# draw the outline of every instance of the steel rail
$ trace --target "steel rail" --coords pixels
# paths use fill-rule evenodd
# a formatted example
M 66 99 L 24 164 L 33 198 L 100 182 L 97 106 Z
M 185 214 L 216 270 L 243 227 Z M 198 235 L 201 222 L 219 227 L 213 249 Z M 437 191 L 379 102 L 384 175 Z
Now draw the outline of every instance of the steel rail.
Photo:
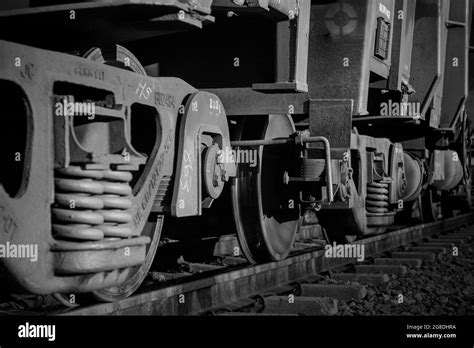
M 153 289 L 147 288 L 129 298 L 117 302 L 96 304 L 86 307 L 80 307 L 61 314 L 64 315 L 183 315 L 198 314 L 217 308 L 223 308 L 230 304 L 264 292 L 281 285 L 290 283 L 350 263 L 351 259 L 343 258 L 328 258 L 324 256 L 326 250 L 322 248 L 317 250 L 293 256 L 285 260 L 259 265 L 246 266 L 219 274 L 206 277 L 202 279 L 186 281 L 180 284 Z M 441 232 L 447 232 L 465 225 L 474 223 L 474 213 L 461 215 L 438 222 L 422 224 L 403 228 L 379 235 L 363 239 L 355 243 L 364 245 L 366 258 L 414 242 Z

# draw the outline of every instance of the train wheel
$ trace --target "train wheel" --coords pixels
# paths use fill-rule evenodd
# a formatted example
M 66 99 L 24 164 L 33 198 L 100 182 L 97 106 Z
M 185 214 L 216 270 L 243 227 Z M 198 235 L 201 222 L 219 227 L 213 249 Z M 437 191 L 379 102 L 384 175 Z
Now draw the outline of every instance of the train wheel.
M 420 202 L 419 196 L 418 198 L 412 201 L 406 202 L 404 202 L 403 210 L 396 215 L 397 223 L 398 224 L 406 224 L 416 222 L 422 222 L 422 212 L 421 210 L 419 200 Z
M 231 193 L 234 218 L 240 245 L 243 253 L 251 263 L 255 263 L 282 260 L 289 254 L 295 239 L 299 223 L 299 210 L 296 202 L 293 207 L 289 202 L 291 198 L 289 190 L 283 183 L 284 172 L 288 169 L 291 157 L 289 149 L 283 145 L 274 145 L 272 146 L 260 146 L 256 152 L 258 156 L 258 164 L 253 167 L 246 163 L 239 163 L 237 171 L 237 176 L 232 182 Z M 289 116 L 272 115 L 254 120 L 245 120 L 237 133 L 236 140 L 285 138 L 295 132 L 294 124 Z
M 76 301 L 71 302 L 70 298 L 68 298 L 68 295 L 64 294 L 59 294 L 57 293 L 52 295 L 54 299 L 62 305 L 67 308 L 75 308 L 79 306 L 80 305 L 74 302 Z
M 344 236 L 345 238 L 344 243 L 350 243 L 348 244 L 355 242 L 358 238 L 358 236 L 356 235 L 348 235 Z
M 421 205 L 422 221 L 425 222 L 435 222 L 441 218 L 441 197 L 434 188 L 429 188 L 420 195 L 419 200 L 419 205 Z
M 122 284 L 113 287 L 97 290 L 91 293 L 95 298 L 101 301 L 108 302 L 114 302 L 126 298 L 135 292 L 141 284 L 147 275 L 152 264 L 157 250 L 163 223 L 163 216 L 154 217 L 150 215 L 149 220 L 142 231 L 141 236 L 149 236 L 152 242 L 147 246 L 145 262 L 139 266 L 131 268 L 130 275 Z
M 137 58 L 129 51 L 125 48 L 119 45 L 115 45 L 110 47 L 102 48 L 96 47 L 92 48 L 82 55 L 84 58 L 100 63 L 107 65 L 116 67 L 138 73 L 146 76 L 146 72 L 144 68 Z
M 461 205 L 462 210 L 467 212 L 472 209 L 472 199 L 471 194 L 472 178 L 471 169 L 472 155 L 471 150 L 472 146 L 471 129 L 471 124 L 468 117 L 467 113 L 465 111 L 462 126 L 460 144 L 461 144 L 461 148 L 459 152 L 461 161 L 463 166 L 463 182 L 465 193 L 465 198 Z
M 130 269 L 129 276 L 125 282 L 117 286 L 109 288 L 97 290 L 91 293 L 95 298 L 101 301 L 110 302 L 117 301 L 127 297 L 134 293 L 144 280 L 151 266 L 155 256 L 161 234 L 163 222 L 163 216 L 150 215 L 146 224 L 141 232 L 141 236 L 149 236 L 152 242 L 147 246 L 145 262 L 141 265 Z M 83 57 L 94 61 L 100 63 L 131 71 L 139 74 L 146 75 L 146 71 L 139 61 L 130 51 L 119 45 L 105 48 L 93 48 L 86 52 Z

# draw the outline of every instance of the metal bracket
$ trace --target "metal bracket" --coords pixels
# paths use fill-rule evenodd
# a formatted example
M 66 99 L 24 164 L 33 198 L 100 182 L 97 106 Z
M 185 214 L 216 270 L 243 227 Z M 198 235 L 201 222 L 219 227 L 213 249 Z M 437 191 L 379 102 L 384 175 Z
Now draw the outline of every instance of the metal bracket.
M 206 92 L 201 91 L 190 95 L 186 103 L 184 115 L 182 117 L 179 137 L 180 141 L 177 157 L 177 161 L 175 173 L 176 177 L 173 193 L 171 208 L 172 215 L 178 217 L 200 215 L 202 207 L 202 169 L 200 149 L 201 143 L 200 138 L 204 133 L 213 136 L 221 149 L 230 148 L 230 138 L 226 115 L 221 101 L 216 95 Z M 236 168 L 235 163 L 224 163 L 225 181 L 231 177 L 236 175 Z
M 299 133 L 294 134 L 296 135 L 286 138 L 277 139 L 257 140 L 231 141 L 231 145 L 236 147 L 241 146 L 266 146 L 288 144 L 293 144 L 299 146 L 304 145 L 310 143 L 322 143 L 324 147 L 325 154 L 326 168 L 326 177 L 327 193 L 328 201 L 330 204 L 333 200 L 332 172 L 331 161 L 331 153 L 330 144 L 328 139 L 322 136 L 305 136 Z

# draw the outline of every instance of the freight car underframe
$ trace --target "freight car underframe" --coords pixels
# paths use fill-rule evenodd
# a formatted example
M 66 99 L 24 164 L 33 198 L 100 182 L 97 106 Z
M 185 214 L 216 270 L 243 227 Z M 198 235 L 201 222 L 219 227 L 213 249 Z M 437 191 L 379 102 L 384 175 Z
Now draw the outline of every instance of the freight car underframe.
M 367 228 L 367 225 L 382 226 L 393 223 L 393 213 L 403 211 L 404 218 L 414 206 L 422 211 L 419 217 L 424 221 L 434 221 L 437 217 L 438 204 L 432 202 L 431 189 L 440 190 L 446 193 L 470 184 L 470 174 L 465 169 L 469 159 L 460 152 L 469 145 L 466 141 L 470 138 L 466 111 L 458 118 L 465 130 L 454 140 L 454 133 L 447 129 L 430 128 L 416 116 L 386 117 L 353 117 L 353 100 L 320 100 L 312 99 L 306 93 L 287 93 L 275 92 L 266 94 L 249 88 L 208 89 L 219 96 L 225 106 L 228 117 L 251 117 L 270 114 L 282 114 L 290 110 L 297 129 L 309 129 L 310 135 L 321 135 L 326 137 L 331 145 L 334 191 L 340 194 L 350 192 L 355 193 L 358 198 L 339 201 L 339 197 L 330 205 L 322 205 L 319 217 L 321 223 L 335 232 L 329 234 L 337 240 L 347 240 L 346 235 L 360 235 L 383 231 L 386 228 Z M 369 223 L 354 223 L 361 220 L 357 217 L 366 213 L 367 200 L 371 201 L 374 196 L 367 198 L 367 189 L 376 179 L 372 171 L 376 169 L 377 153 L 383 157 L 383 168 L 387 176 L 391 176 L 392 184 L 388 184 L 389 194 L 385 199 L 394 209 L 381 219 L 375 215 L 369 218 Z M 382 138 L 377 138 L 375 134 L 395 134 L 397 138 L 403 138 L 409 149 L 403 152 L 402 158 L 395 156 L 394 152 L 402 153 L 401 145 Z M 470 195 L 463 194 L 450 201 L 460 209 L 466 209 L 470 202 Z M 354 187 L 345 187 L 346 167 L 352 173 Z M 358 127 L 365 131 L 369 130 L 370 137 L 358 133 Z M 322 157 L 310 149 L 310 157 Z M 383 124 L 387 128 L 376 128 Z M 347 213 L 345 220 L 340 218 Z M 400 171 L 396 176 L 395 170 Z M 371 191 L 376 192 L 372 186 Z M 423 151 L 419 151 L 420 145 Z
M 199 92 L 182 80 L 171 78 L 152 78 L 142 74 L 143 70 L 136 58 L 123 48 L 117 48 L 117 61 L 131 60 L 130 66 L 114 67 L 101 63 L 100 52 L 94 51 L 84 58 L 46 51 L 0 40 L 0 50 L 5 53 L 0 66 L 3 105 L 7 106 L 6 119 L 25 133 L 23 145 L 11 138 L 4 141 L 6 148 L 21 154 L 23 159 L 19 177 L 3 176 L 0 191 L 0 213 L 4 223 L 0 225 L 0 244 L 39 245 L 38 261 L 34 263 L 27 259 L 1 259 L 6 268 L 22 289 L 35 293 L 62 293 L 94 291 L 101 299 L 112 300 L 131 294 L 143 280 L 153 260 L 160 236 L 164 214 L 180 217 L 198 215 L 221 194 L 225 182 L 230 181 L 236 227 L 243 251 L 251 261 L 262 262 L 286 257 L 292 246 L 304 209 L 317 210 L 321 225 L 326 228 L 329 238 L 340 240 L 350 236 L 380 233 L 393 223 L 395 214 L 402 206 L 401 202 L 415 199 L 426 182 L 426 170 L 421 161 L 404 152 L 400 144 L 354 133 L 348 121 L 339 123 L 337 132 L 329 132 L 331 117 L 350 119 L 352 112 L 352 100 L 320 101 L 309 100 L 306 94 L 259 94 L 242 104 L 248 90 L 232 89 Z M 245 163 L 237 164 L 218 160 L 219 149 L 232 148 L 227 117 L 236 117 L 239 130 L 232 135 L 232 147 L 251 146 L 258 151 L 258 165 L 254 170 Z M 445 151 L 444 190 L 450 190 L 460 182 L 458 162 L 449 160 L 455 153 Z M 95 113 L 81 116 L 68 114 L 68 109 L 92 104 Z M 297 132 L 294 121 L 300 115 L 310 123 L 296 122 L 301 131 Z M 143 139 L 140 132 L 151 133 L 155 134 L 154 139 Z M 334 134 L 344 135 L 348 131 L 351 136 L 335 139 Z M 9 140 L 23 148 L 11 149 Z

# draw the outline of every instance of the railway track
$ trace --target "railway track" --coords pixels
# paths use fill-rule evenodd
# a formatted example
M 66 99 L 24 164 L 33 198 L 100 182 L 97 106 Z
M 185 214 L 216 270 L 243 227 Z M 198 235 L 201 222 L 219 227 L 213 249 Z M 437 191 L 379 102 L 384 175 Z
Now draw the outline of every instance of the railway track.
M 359 262 L 354 258 L 325 257 L 325 246 L 312 246 L 308 249 L 297 250 L 286 260 L 259 265 L 237 264 L 222 268 L 203 265 L 200 272 L 189 277 L 183 277 L 145 286 L 131 297 L 117 302 L 87 305 L 55 313 L 62 315 L 232 315 L 294 315 L 298 314 L 327 315 L 337 314 L 338 308 L 338 300 L 361 299 L 366 295 L 366 284 L 381 284 L 389 281 L 393 274 L 401 276 L 405 274 L 408 266 L 419 267 L 425 260 L 433 260 L 437 255 L 451 250 L 452 246 L 459 246 L 472 235 L 467 232 L 453 232 L 474 223 L 474 214 L 464 214 L 438 222 L 400 228 L 385 234 L 363 239 L 354 244 L 364 249 L 364 262 Z M 328 282 L 323 279 L 333 279 Z

